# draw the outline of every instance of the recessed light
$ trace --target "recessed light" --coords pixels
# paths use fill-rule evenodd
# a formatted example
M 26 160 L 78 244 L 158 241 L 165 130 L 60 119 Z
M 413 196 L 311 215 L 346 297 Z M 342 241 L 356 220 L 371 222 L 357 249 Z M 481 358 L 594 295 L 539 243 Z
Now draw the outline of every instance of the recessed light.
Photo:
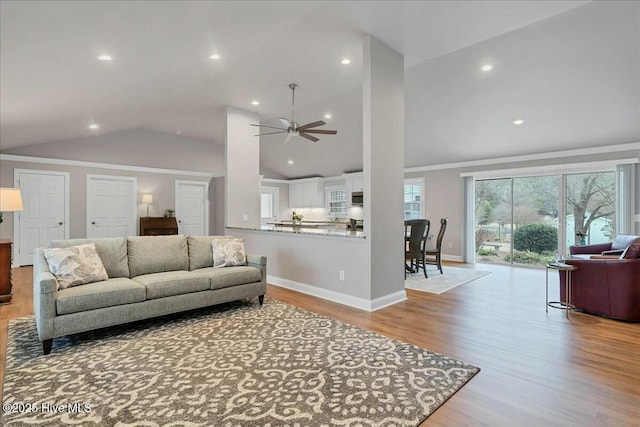
M 515 125 L 518 126 L 523 124 L 524 122 L 524 120 L 519 118 L 517 119 L 515 119 L 511 122 Z
M 98 60 L 103 61 L 112 61 L 112 56 L 106 54 L 102 54 L 97 57 Z
M 292 160 L 288 160 L 288 164 L 291 165 L 295 164 L 294 163 L 294 161 Z
M 329 113 L 326 113 L 324 116 L 325 119 L 331 119 L 332 117 L 333 116 Z
M 250 103 L 255 106 L 256 106 L 260 104 L 260 102 L 256 100 L 254 100 Z
M 99 127 L 98 125 L 94 123 L 95 124 L 90 124 L 88 127 L 89 129 L 94 130 L 98 129 Z
M 341 63 L 344 65 L 349 65 L 351 62 L 351 60 L 347 58 L 343 58 L 345 59 L 342 59 Z
M 490 64 L 486 64 L 481 67 L 481 70 L 487 72 L 492 70 L 493 68 L 494 67 Z
M 217 54 L 212 54 L 209 58 L 213 60 L 218 60 L 220 59 L 220 55 L 216 53 Z
M 176 133 L 176 135 L 180 135 L 183 133 L 179 130 L 177 130 Z

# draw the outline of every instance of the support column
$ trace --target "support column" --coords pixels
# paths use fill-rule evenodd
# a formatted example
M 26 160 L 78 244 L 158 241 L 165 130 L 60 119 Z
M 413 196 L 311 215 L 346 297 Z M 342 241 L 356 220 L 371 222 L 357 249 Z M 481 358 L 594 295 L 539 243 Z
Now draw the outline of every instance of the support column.
M 259 187 L 260 183 L 259 166 L 260 153 L 259 148 L 259 137 L 254 136 L 255 129 L 249 125 L 259 123 L 259 116 L 255 113 L 238 109 L 227 107 L 226 112 L 225 147 L 225 165 L 226 169 L 225 182 L 225 226 L 257 228 L 260 224 L 260 200 Z
M 365 223 L 365 231 L 371 263 L 371 300 L 384 299 L 397 301 L 404 292 L 404 242 L 403 206 L 404 162 L 404 61 L 403 56 L 372 36 L 365 36 L 363 57 L 364 61 L 363 68 L 363 168 L 365 195 L 364 211 Z

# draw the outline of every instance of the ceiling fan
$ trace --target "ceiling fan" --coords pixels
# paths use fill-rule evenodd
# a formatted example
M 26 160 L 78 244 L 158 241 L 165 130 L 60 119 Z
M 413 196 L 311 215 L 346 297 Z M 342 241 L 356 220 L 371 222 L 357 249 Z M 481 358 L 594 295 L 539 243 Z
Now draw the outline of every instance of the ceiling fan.
M 295 91 L 299 85 L 292 83 L 288 85 L 292 91 L 292 116 L 291 120 L 284 118 L 280 118 L 280 120 L 285 127 L 284 128 L 255 124 L 251 125 L 269 129 L 274 129 L 278 131 L 261 133 L 254 136 L 270 135 L 273 134 L 285 133 L 287 134 L 283 142 L 286 143 L 290 141 L 294 136 L 300 136 L 314 142 L 320 141 L 311 133 L 336 135 L 338 130 L 332 130 L 312 129 L 327 124 L 323 121 L 316 121 L 300 126 L 295 120 Z

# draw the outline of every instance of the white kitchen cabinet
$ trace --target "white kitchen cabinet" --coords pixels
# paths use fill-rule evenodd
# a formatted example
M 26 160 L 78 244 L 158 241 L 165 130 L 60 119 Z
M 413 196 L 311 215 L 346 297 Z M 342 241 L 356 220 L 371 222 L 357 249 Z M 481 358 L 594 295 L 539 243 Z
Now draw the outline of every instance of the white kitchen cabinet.
M 313 179 L 297 180 L 289 182 L 289 208 L 311 208 L 324 207 L 324 184 L 322 179 L 318 178 Z
M 289 184 L 289 207 L 294 208 L 303 207 L 304 203 L 304 183 L 293 183 L 293 182 Z
M 363 177 L 362 173 L 352 173 L 348 174 L 344 174 L 345 180 L 345 187 L 347 192 L 347 196 L 348 206 L 351 207 L 352 205 L 352 193 L 357 192 L 364 192 Z
M 352 179 L 352 191 L 355 192 L 363 192 L 364 190 L 363 181 L 363 177 L 364 176 L 361 175 L 357 176 L 353 176 Z

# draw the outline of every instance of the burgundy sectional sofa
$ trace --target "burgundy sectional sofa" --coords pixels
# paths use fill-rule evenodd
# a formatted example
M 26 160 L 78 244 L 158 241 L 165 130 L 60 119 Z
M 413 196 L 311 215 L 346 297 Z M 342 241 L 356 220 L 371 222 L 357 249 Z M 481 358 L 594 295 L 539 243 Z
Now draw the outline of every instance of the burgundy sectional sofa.
M 572 274 L 571 302 L 577 309 L 587 313 L 624 320 L 640 322 L 640 236 L 626 235 L 620 235 L 611 243 L 605 244 L 578 246 L 571 246 L 570 251 L 572 258 L 565 262 L 578 268 Z M 560 272 L 560 288 L 561 300 L 565 302 L 565 272 Z M 602 256 L 603 251 L 609 258 L 593 259 Z M 621 248 L 622 254 L 613 254 L 609 251 L 620 251 Z

